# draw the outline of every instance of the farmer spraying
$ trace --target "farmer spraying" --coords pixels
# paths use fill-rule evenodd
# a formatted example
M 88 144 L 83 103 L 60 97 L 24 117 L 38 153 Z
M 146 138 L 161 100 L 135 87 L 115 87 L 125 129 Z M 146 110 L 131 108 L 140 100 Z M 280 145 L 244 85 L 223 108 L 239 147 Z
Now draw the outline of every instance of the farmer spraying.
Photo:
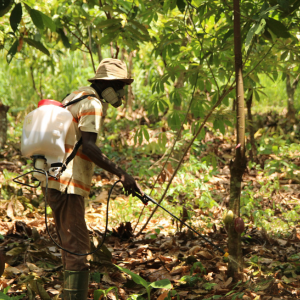
M 21 147 L 22 154 L 33 159 L 34 170 L 25 173 L 13 179 L 16 183 L 35 188 L 42 184 L 45 203 L 45 221 L 46 229 L 51 239 L 58 248 L 62 249 L 62 261 L 64 269 L 64 299 L 73 300 L 83 300 L 87 298 L 89 273 L 89 267 L 86 256 L 99 250 L 103 244 L 106 236 L 108 225 L 108 208 L 112 191 L 118 182 L 122 183 L 126 194 L 136 196 L 146 205 L 150 202 L 158 206 L 178 221 L 184 225 L 224 255 L 226 255 L 225 251 L 177 217 L 149 196 L 143 193 L 133 178 L 118 166 L 107 158 L 95 144 L 99 133 L 102 117 L 104 117 L 109 103 L 116 108 L 122 104 L 122 98 L 125 94 L 124 86 L 132 83 L 133 79 L 127 78 L 127 69 L 125 64 L 117 59 L 105 59 L 99 64 L 95 77 L 88 80 L 92 83 L 90 87 L 83 87 L 69 95 L 61 103 L 54 100 L 44 99 L 39 101 L 38 108 L 28 114 L 24 120 Z M 106 224 L 102 241 L 94 251 L 90 253 L 89 236 L 84 217 L 85 213 L 84 200 L 89 194 L 92 176 L 94 171 L 94 164 L 118 176 L 119 180 L 114 183 L 108 195 L 106 214 Z M 51 206 L 59 243 L 52 238 L 47 223 L 47 203 Z M 31 173 L 40 182 L 37 186 L 18 181 L 18 179 Z
M 133 79 L 127 77 L 127 69 L 125 63 L 117 59 L 103 59 L 98 67 L 95 76 L 87 81 L 93 83 L 89 86 L 80 88 L 66 97 L 62 104 L 66 104 L 86 95 L 90 95 L 82 100 L 67 107 L 73 118 L 71 125 L 66 136 L 65 143 L 66 154 L 71 153 L 75 145 L 81 138 L 82 144 L 78 149 L 75 155 L 59 178 L 49 177 L 47 193 L 47 200 L 52 210 L 59 241 L 62 247 L 72 252 L 85 254 L 90 251 L 90 244 L 88 232 L 84 217 L 85 213 L 84 198 L 89 196 L 90 187 L 95 164 L 107 171 L 118 176 L 127 194 L 136 192 L 143 194 L 134 178 L 128 174 L 117 165 L 106 157 L 96 145 L 98 134 L 100 130 L 101 118 L 105 116 L 108 104 L 118 108 L 122 103 L 122 98 L 125 94 L 124 86 L 132 83 Z M 82 300 L 87 299 L 89 271 L 86 255 L 81 256 L 75 255 L 62 251 L 62 261 L 64 269 L 64 299 L 78 299 Z M 46 194 L 45 182 L 43 182 L 43 193 Z

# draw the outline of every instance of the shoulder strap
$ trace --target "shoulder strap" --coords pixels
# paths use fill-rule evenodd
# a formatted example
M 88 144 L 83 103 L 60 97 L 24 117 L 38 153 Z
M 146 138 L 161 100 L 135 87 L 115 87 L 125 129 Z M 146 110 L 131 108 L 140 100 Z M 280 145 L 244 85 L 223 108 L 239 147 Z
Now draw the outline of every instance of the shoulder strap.
M 66 104 L 62 106 L 65 108 L 66 108 L 66 107 L 76 103 L 86 98 L 92 96 L 90 97 L 95 97 L 95 95 L 93 94 L 88 94 L 90 95 L 85 95 L 69 102 Z
M 65 163 L 63 164 L 61 169 L 60 173 L 61 175 L 63 171 L 64 172 L 67 166 L 74 158 L 79 148 L 82 144 L 82 138 L 80 138 L 76 143 L 71 153 L 66 159 Z M 71 101 L 63 106 L 65 108 L 82 100 L 90 96 L 95 97 L 95 95 L 93 94 L 88 94 L 90 95 L 85 95 L 76 99 Z M 52 167 L 56 167 L 54 164 L 50 166 Z

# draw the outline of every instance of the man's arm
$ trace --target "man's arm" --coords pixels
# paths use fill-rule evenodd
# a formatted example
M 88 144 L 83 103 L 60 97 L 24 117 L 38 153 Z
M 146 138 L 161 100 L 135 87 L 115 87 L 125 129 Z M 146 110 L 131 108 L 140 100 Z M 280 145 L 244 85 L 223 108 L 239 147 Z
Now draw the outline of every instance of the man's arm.
M 83 153 L 91 159 L 96 165 L 105 170 L 118 176 L 123 184 L 125 190 L 129 195 L 135 191 L 141 194 L 143 194 L 133 177 L 128 174 L 116 164 L 108 159 L 96 145 L 97 133 L 87 132 L 81 131 L 82 137 L 82 149 Z

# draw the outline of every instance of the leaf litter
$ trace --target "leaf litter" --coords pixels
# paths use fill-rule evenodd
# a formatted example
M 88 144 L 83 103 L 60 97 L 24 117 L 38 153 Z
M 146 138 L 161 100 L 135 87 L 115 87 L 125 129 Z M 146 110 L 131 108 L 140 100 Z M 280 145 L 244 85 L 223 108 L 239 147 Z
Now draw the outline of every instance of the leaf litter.
M 275 213 L 273 217 L 287 225 L 285 234 L 277 235 L 260 224 L 255 224 L 253 215 L 247 216 L 245 233 L 242 238 L 244 259 L 244 275 L 243 282 L 235 283 L 226 274 L 229 257 L 224 257 L 203 240 L 184 227 L 179 230 L 180 226 L 164 213 L 157 213 L 146 228 L 146 232 L 136 237 L 135 233 L 142 227 L 140 223 L 133 233 L 138 215 L 134 215 L 136 220 L 119 223 L 120 217 L 117 213 L 119 206 L 128 207 L 132 200 L 123 195 L 120 187 L 113 193 L 110 211 L 110 234 L 101 250 L 88 258 L 91 266 L 91 279 L 89 287 L 89 299 L 94 299 L 94 292 L 99 289 L 106 290 L 112 287 L 117 287 L 106 294 L 107 299 L 116 299 L 116 289 L 119 299 L 128 299 L 130 295 L 145 293 L 144 288 L 132 281 L 131 277 L 117 270 L 116 265 L 126 268 L 139 275 L 149 283 L 169 278 L 176 293 L 171 299 L 218 299 L 263 299 L 268 300 L 300 298 L 300 243 L 299 222 L 295 222 L 296 226 L 290 226 L 285 213 L 294 210 L 298 211 L 299 199 L 299 182 L 286 173 L 275 172 L 267 179 L 262 172 L 248 168 L 243 180 L 244 184 L 252 185 L 252 197 L 261 199 L 261 210 L 273 209 Z M 6 198 L 0 199 L 0 273 L 0 289 L 13 298 L 22 295 L 22 299 L 58 299 L 62 291 L 63 274 L 60 251 L 53 244 L 45 231 L 44 206 L 40 190 L 21 188 L 7 179 L 7 172 L 12 175 L 22 173 L 21 166 L 25 163 L 15 146 L 10 145 L 2 154 L 0 164 L 0 176 L 2 188 L 6 193 Z M 227 240 L 226 229 L 221 221 L 223 212 L 229 199 L 229 181 L 230 173 L 227 165 L 218 164 L 218 172 L 209 179 L 212 196 L 219 200 L 219 205 L 208 209 L 202 209 L 195 207 L 192 225 L 217 245 L 226 250 Z M 91 248 L 94 249 L 100 241 L 104 231 L 107 194 L 115 178 L 105 172 L 95 175 L 93 182 L 94 197 L 87 202 L 86 217 L 91 239 Z M 230 140 L 211 142 L 211 148 L 218 151 L 218 156 L 226 162 L 233 152 Z M 277 178 L 280 188 L 270 194 L 262 192 L 262 187 Z M 151 291 L 151 299 L 162 300 L 168 298 L 169 292 L 161 289 Z M 52 235 L 56 237 L 53 220 L 49 214 L 49 227 Z M 265 163 L 271 156 L 259 157 Z M 142 208 L 144 204 L 138 203 L 135 207 Z M 169 165 L 167 174 L 173 170 Z M 160 180 L 169 180 L 167 175 Z M 177 182 L 181 183 L 181 178 L 176 178 Z M 152 207 L 145 208 L 150 212 Z M 101 295 L 97 300 L 104 299 Z

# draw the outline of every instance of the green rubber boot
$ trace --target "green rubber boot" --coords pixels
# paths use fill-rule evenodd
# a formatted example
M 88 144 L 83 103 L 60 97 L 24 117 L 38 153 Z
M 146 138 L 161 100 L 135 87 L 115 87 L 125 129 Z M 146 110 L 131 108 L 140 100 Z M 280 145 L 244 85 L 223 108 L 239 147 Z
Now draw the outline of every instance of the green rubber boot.
M 87 298 L 88 291 L 89 275 L 89 271 L 71 271 L 65 270 L 64 273 L 64 286 L 63 299 L 66 300 L 86 300 Z

